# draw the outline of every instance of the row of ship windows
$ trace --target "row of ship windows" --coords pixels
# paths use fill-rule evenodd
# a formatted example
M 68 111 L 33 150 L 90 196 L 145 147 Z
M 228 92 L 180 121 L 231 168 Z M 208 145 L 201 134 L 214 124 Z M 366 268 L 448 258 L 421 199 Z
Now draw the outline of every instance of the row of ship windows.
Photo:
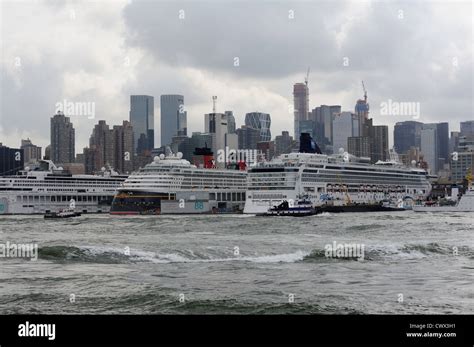
M 247 177 L 229 178 L 224 178 L 212 179 L 195 177 L 193 178 L 172 178 L 166 177 L 168 178 L 146 178 L 148 179 L 140 178 L 135 178 L 127 180 L 127 183 L 134 182 L 143 182 L 148 184 L 153 183 L 161 183 L 182 182 L 206 181 L 215 182 L 245 182 Z
M 41 181 L 43 182 L 23 183 L 14 183 L 13 186 L 16 187 L 20 187 L 24 186 L 29 187 L 34 187 L 38 186 L 45 187 L 62 187 L 66 186 L 73 187 L 84 187 L 84 184 L 79 184 L 75 182 L 74 181 L 71 185 L 71 182 L 56 182 L 52 183 Z M 91 187 L 117 186 L 120 185 L 116 182 L 98 182 L 94 184 L 89 184 L 86 186 Z
M 318 181 L 323 182 L 327 182 L 331 183 L 332 182 L 339 181 L 345 183 L 350 183 L 367 184 L 369 181 L 365 179 L 361 179 L 353 178 L 354 179 L 341 178 L 340 180 L 336 180 L 333 178 L 323 178 Z M 398 180 L 395 182 L 391 181 L 395 184 L 404 184 L 402 185 L 409 184 L 418 185 L 421 183 L 418 181 L 406 179 L 407 180 L 403 179 L 404 180 Z M 380 178 L 375 178 L 370 180 L 370 183 L 378 184 L 379 183 L 385 183 L 390 182 L 389 180 L 385 180 Z M 314 182 L 314 180 L 306 178 L 303 178 L 302 181 L 305 182 Z
M 16 196 L 17 202 L 29 203 L 30 202 L 70 202 L 72 198 L 77 202 L 91 202 L 106 201 L 112 199 L 112 196 L 90 196 L 92 195 L 84 196 L 73 196 L 69 195 L 57 196 L 33 196 Z
M 358 176 L 369 177 L 398 178 L 396 179 L 403 178 L 414 178 L 421 179 L 420 175 L 410 174 L 401 174 L 389 173 L 367 172 L 352 172 L 346 171 L 336 172 L 328 170 L 318 170 L 320 172 L 311 174 L 309 173 L 303 173 L 303 175 L 311 175 L 319 177 L 320 176 Z
M 162 187 L 166 188 L 170 187 L 187 188 L 210 188 L 219 187 L 223 188 L 234 187 L 244 187 L 246 184 L 245 180 L 244 182 L 222 182 L 218 184 L 210 182 L 171 182 L 167 184 L 161 183 L 154 183 L 152 187 Z M 129 182 L 124 186 L 131 187 L 148 187 L 151 183 L 139 182 Z M 222 187 L 225 183 L 226 187 Z

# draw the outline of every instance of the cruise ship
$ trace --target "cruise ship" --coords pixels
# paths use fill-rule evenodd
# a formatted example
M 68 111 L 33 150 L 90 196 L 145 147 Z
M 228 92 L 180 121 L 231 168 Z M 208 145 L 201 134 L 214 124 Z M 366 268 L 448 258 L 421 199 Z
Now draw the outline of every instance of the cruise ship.
M 215 213 L 231 213 L 242 212 L 245 203 L 246 183 L 246 170 L 236 164 L 234 169 L 221 169 L 215 168 L 210 150 L 205 148 L 197 148 L 193 159 L 194 165 L 182 158 L 182 152 L 175 153 L 170 152 L 166 155 L 156 156 L 152 162 L 129 176 L 117 193 L 113 200 L 110 214 L 192 214 Z
M 274 206 L 286 201 L 295 202 L 302 198 L 310 200 L 315 207 L 330 204 L 334 205 L 353 204 L 379 204 L 389 202 L 409 208 L 416 199 L 424 199 L 431 193 L 431 186 L 427 172 L 421 168 L 403 166 L 395 162 L 379 162 L 371 165 L 368 158 L 360 158 L 344 153 L 329 156 L 323 155 L 313 140 L 302 135 L 300 152 L 285 154 L 271 161 L 260 163 L 248 169 L 248 185 L 244 213 L 257 214 L 264 213 Z
M 123 183 L 127 176 L 120 176 L 112 170 L 103 170 L 101 175 L 73 175 L 60 167 L 57 167 L 51 160 L 40 160 L 38 164 L 21 170 L 17 175 L 5 176 L 0 177 L 0 214 L 40 214 L 53 213 L 70 207 L 72 202 L 75 206 L 75 210 L 84 213 L 108 213 L 117 188 Z

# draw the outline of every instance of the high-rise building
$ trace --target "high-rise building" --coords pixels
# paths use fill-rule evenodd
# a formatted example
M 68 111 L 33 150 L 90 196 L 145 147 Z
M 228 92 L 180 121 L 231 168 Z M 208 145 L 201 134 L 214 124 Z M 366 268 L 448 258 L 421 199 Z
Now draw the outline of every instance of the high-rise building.
M 226 131 L 230 134 L 235 134 L 236 129 L 236 125 L 235 116 L 233 115 L 233 111 L 225 111 L 224 114 L 226 115 L 227 119 L 228 127 L 228 131 Z
M 184 108 L 184 96 L 171 94 L 172 95 L 161 95 L 160 99 L 161 121 L 161 145 L 163 146 L 170 145 L 174 136 L 187 136 L 187 113 Z
M 205 132 L 213 134 L 212 148 L 211 148 L 215 158 L 217 162 L 217 160 L 220 150 L 224 151 L 227 145 L 227 136 L 226 136 L 228 129 L 227 116 L 222 113 L 210 113 L 205 115 Z M 217 165 L 222 167 L 226 163 L 217 163 Z
M 20 148 L 24 150 L 24 160 L 25 164 L 35 163 L 36 162 L 41 159 L 42 154 L 42 148 L 37 146 L 33 144 L 31 140 L 29 138 L 26 140 L 21 139 L 21 146 Z
M 307 84 L 303 83 L 296 83 L 293 88 L 294 104 L 294 131 L 295 131 L 294 135 L 296 139 L 299 139 L 300 130 L 299 127 L 299 122 L 304 120 L 308 120 L 309 114 L 308 116 L 309 108 L 309 92 Z
M 83 160 L 86 173 L 91 174 L 99 171 L 104 167 L 109 167 L 121 173 L 131 173 L 134 167 L 133 138 L 133 129 L 129 121 L 123 121 L 123 125 L 115 125 L 111 130 L 104 120 L 100 120 L 94 128 L 89 141 L 89 148 L 84 148 Z
M 348 151 L 348 138 L 358 136 L 359 132 L 359 125 L 358 116 L 351 112 L 342 112 L 335 115 L 333 122 L 333 153 L 338 153 L 340 148 L 342 148 L 346 151 Z
M 0 142 L 0 176 L 5 175 L 16 175 L 19 171 L 24 169 L 24 153 L 23 149 L 12 148 L 5 146 Z
M 348 148 L 347 152 L 354 155 L 358 157 L 371 158 L 370 154 L 371 152 L 371 138 L 367 136 L 357 136 L 355 137 L 349 137 L 347 141 L 348 141 Z
M 130 122 L 124 120 L 121 126 L 117 125 L 113 126 L 112 133 L 114 144 L 114 166 L 115 170 L 121 173 L 131 173 L 133 169 L 133 158 L 134 160 L 133 145 L 134 141 L 133 134 L 133 128 Z
M 442 123 L 435 123 L 423 124 L 422 127 L 421 133 L 425 132 L 424 139 L 422 135 L 421 148 L 425 160 L 428 164 L 432 174 L 436 174 L 439 170 L 443 169 L 444 165 L 449 163 L 450 159 L 449 148 L 449 125 L 446 121 Z M 433 137 L 436 143 L 432 145 Z
M 471 121 L 460 122 L 460 136 L 474 136 L 474 121 L 471 120 Z
M 241 128 L 237 129 L 236 132 L 238 136 L 238 145 L 239 149 L 257 149 L 257 145 L 259 141 L 260 137 L 260 132 L 259 130 L 246 125 L 242 125 Z
M 113 135 L 110 129 L 105 120 L 99 120 L 98 124 L 96 124 L 93 130 L 89 140 L 89 146 L 90 150 L 87 155 L 91 155 L 91 151 L 94 151 L 92 166 L 92 172 L 100 171 L 104 167 L 115 167 L 114 157 L 115 145 Z M 86 160 L 89 164 L 90 159 Z
M 75 159 L 75 130 L 72 123 L 70 122 L 70 118 L 65 116 L 62 112 L 58 111 L 58 113 L 51 118 L 51 141 L 50 156 L 52 161 L 56 164 L 69 163 L 73 163 Z
M 372 140 L 371 147 L 371 162 L 386 161 L 389 159 L 388 136 L 388 126 L 384 125 L 377 125 L 370 128 L 371 133 L 370 136 Z
M 366 124 L 369 118 L 369 105 L 367 101 L 367 95 L 365 92 L 364 96 L 364 100 L 361 99 L 357 100 L 355 107 L 355 113 L 358 117 L 359 121 L 359 136 L 369 136 L 368 134 L 369 132 L 368 125 Z
M 397 122 L 394 127 L 394 146 L 397 153 L 406 153 L 411 147 L 415 147 L 420 148 L 421 144 L 421 131 L 423 123 L 418 122 L 414 121 L 406 121 L 402 122 Z
M 421 150 L 423 154 L 424 161 L 427 162 L 430 173 L 435 174 L 437 173 L 439 168 L 438 155 L 438 149 L 437 132 L 437 128 L 436 124 L 424 124 L 421 131 Z
M 259 141 L 265 142 L 271 140 L 271 133 L 270 129 L 271 123 L 271 119 L 270 115 L 266 113 L 256 112 L 246 113 L 245 121 L 245 125 L 249 126 L 260 131 L 260 137 Z
M 341 113 L 341 105 L 321 105 L 321 106 L 314 108 L 311 113 L 311 118 L 314 122 L 314 126 L 313 137 L 320 147 L 323 153 L 331 154 L 333 150 L 332 151 L 333 139 L 333 120 L 336 115 Z
M 437 137 L 438 145 L 437 143 L 438 153 L 438 157 L 439 165 L 440 170 L 444 164 L 448 164 L 450 155 L 449 154 L 449 122 L 436 123 L 437 129 Z
M 290 153 L 294 145 L 293 137 L 289 135 L 289 131 L 282 131 L 281 135 L 276 136 L 275 141 L 275 156 L 280 156 L 278 155 Z
M 134 146 L 135 151 L 137 154 L 141 154 L 145 151 L 151 151 L 154 147 L 154 100 L 153 96 L 141 95 L 130 95 L 130 123 L 133 128 Z M 139 147 L 139 141 L 141 142 Z

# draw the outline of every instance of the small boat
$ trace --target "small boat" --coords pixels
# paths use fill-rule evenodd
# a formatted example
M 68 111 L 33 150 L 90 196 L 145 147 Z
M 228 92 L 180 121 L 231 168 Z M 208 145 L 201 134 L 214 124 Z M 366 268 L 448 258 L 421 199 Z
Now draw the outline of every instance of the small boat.
M 310 201 L 304 199 L 302 200 L 297 200 L 295 204 L 291 205 L 286 199 L 278 205 L 271 208 L 265 213 L 258 215 L 261 216 L 293 216 L 295 217 L 310 216 L 318 213 Z
M 67 209 L 62 210 L 59 212 L 50 212 L 45 214 L 44 217 L 46 219 L 55 219 L 68 218 L 81 216 L 81 213 L 79 212 L 75 212 L 74 209 L 69 208 Z

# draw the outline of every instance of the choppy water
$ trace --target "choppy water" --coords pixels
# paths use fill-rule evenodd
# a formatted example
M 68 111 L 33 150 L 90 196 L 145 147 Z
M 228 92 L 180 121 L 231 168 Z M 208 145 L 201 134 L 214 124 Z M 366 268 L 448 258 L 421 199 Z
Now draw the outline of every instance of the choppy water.
M 40 216 L 14 216 L 0 217 L 0 243 L 37 243 L 39 248 L 38 261 L 0 257 L 0 314 L 16 313 L 119 314 L 257 313 L 270 314 L 282 313 L 403 314 L 474 313 L 474 241 L 473 228 L 474 214 L 418 214 L 411 212 L 382 213 L 327 214 L 300 218 L 283 217 L 270 218 L 241 215 L 119 217 L 103 215 L 88 215 L 72 220 L 45 220 Z M 364 244 L 365 260 L 326 257 L 324 246 L 335 242 Z M 75 295 L 75 302 L 70 302 L 71 294 Z M 131 255 L 125 254 L 128 246 Z

